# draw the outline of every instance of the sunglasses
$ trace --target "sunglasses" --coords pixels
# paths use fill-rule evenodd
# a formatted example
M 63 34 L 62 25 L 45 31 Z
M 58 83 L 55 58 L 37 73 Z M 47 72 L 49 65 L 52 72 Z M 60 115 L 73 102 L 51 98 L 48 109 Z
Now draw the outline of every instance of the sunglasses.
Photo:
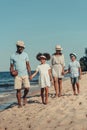
M 17 48 L 21 48 L 23 49 L 25 48 L 21 46 L 17 46 Z

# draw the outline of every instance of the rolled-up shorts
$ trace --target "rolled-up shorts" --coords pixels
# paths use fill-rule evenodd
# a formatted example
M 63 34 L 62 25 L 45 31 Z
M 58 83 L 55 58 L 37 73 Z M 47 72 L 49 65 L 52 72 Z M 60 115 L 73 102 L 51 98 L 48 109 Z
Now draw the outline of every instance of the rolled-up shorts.
M 30 87 L 30 83 L 29 78 L 26 74 L 26 76 L 20 76 L 22 77 L 17 76 L 15 77 L 14 84 L 14 89 L 16 89 L 29 88 Z
M 72 85 L 73 85 L 79 82 L 79 77 L 76 77 L 72 78 L 71 76 L 71 81 Z

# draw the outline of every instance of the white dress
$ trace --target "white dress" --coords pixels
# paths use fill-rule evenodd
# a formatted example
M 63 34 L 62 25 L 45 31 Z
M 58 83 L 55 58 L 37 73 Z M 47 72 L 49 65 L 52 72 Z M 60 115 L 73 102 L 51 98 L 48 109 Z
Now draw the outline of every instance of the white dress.
M 50 69 L 51 69 L 49 65 L 50 64 L 44 63 L 46 64 L 42 64 L 38 65 L 36 71 L 39 72 L 40 76 L 39 77 L 39 84 L 41 88 L 44 88 L 48 86 L 49 88 L 51 86 L 50 81 L 50 77 L 48 71 Z
M 54 55 L 53 54 L 51 62 L 52 66 L 52 71 L 53 77 L 62 78 L 64 77 L 62 74 L 63 67 L 65 66 L 64 55 L 63 54 L 58 56 Z

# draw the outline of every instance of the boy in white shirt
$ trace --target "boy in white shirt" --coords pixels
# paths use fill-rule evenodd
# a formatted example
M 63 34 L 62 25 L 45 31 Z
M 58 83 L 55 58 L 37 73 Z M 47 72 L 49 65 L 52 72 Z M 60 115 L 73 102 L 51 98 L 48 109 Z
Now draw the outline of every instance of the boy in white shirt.
M 68 66 L 68 71 L 64 73 L 70 73 L 71 74 L 71 83 L 72 83 L 73 93 L 74 93 L 74 95 L 76 95 L 80 93 L 79 87 L 81 86 L 79 85 L 79 77 L 81 79 L 81 67 L 80 67 L 80 63 L 76 60 L 77 57 L 76 57 L 76 54 L 75 53 L 72 53 L 70 55 L 71 62 L 69 63 L 69 66 Z M 76 92 L 76 87 L 77 87 L 77 92 Z M 77 86 L 75 87 L 75 86 Z

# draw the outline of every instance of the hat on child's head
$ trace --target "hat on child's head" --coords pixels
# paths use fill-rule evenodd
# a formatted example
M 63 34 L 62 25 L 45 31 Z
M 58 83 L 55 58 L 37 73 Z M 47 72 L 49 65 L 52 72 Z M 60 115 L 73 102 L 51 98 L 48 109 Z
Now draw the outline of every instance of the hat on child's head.
M 77 57 L 75 53 L 70 53 L 70 57 L 73 57 L 73 55 L 76 59 Z
M 63 47 L 62 49 L 60 45 L 56 45 L 55 50 L 63 50 Z
M 43 53 L 38 53 L 36 57 L 37 60 L 40 60 L 42 58 L 48 60 L 50 60 L 50 54 L 46 53 L 41 54 Z
M 24 42 L 20 40 L 21 41 L 17 41 L 16 46 L 19 46 L 25 48 L 25 46 Z

